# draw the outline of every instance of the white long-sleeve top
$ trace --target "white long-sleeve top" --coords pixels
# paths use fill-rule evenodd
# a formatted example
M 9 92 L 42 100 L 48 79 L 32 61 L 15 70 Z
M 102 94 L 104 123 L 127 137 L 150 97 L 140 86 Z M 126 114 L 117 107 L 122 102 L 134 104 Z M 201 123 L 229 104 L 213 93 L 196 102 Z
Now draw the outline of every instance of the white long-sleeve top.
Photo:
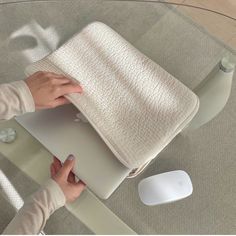
M 4 231 L 3 234 L 39 234 L 44 227 L 49 216 L 56 210 L 61 207 L 65 205 L 66 200 L 64 194 L 58 184 L 54 180 L 50 179 L 35 193 L 26 200 L 23 206 L 16 215 Z M 12 83 L 0 85 L 0 120 L 7 120 L 15 116 L 23 114 L 27 112 L 31 112 L 35 111 L 35 106 L 33 98 L 29 89 L 27 85 L 24 81 L 17 81 Z
M 0 84 L 0 120 L 7 120 L 15 116 L 23 114 L 27 112 L 34 112 L 35 110 L 35 106 L 33 98 L 29 89 L 26 83 L 22 80 L 18 81 L 7 84 Z

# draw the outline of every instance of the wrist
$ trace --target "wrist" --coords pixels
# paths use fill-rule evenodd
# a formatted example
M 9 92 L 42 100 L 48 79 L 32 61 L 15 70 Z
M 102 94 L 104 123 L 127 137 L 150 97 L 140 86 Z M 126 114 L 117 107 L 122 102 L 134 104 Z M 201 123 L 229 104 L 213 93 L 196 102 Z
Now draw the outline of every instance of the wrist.
M 50 179 L 44 184 L 43 188 L 47 189 L 47 190 L 49 193 L 50 197 L 52 200 L 53 207 L 53 211 L 54 211 L 61 207 L 65 205 L 66 201 L 66 198 L 63 191 L 59 185 L 55 180 L 51 179 Z
M 22 105 L 22 113 L 30 112 L 34 112 L 35 110 L 35 103 L 32 95 L 30 90 L 28 86 L 24 80 L 19 80 L 21 81 L 16 81 L 11 84 L 19 91 L 19 95 Z

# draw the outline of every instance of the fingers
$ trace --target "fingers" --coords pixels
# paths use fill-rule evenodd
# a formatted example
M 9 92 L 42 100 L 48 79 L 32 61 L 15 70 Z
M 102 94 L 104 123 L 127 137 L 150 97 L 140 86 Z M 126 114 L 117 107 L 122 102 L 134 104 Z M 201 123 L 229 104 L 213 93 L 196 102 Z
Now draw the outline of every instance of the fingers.
M 60 97 L 56 99 L 52 102 L 51 101 L 50 108 L 54 108 L 62 105 L 69 104 L 71 103 L 69 100 L 63 97 Z
M 75 159 L 73 155 L 69 155 L 68 157 L 62 166 L 60 161 L 55 157 L 54 158 L 53 162 L 50 167 L 51 177 L 55 180 L 62 190 L 65 196 L 67 202 L 71 202 L 78 198 L 85 188 L 86 187 L 85 183 L 81 180 L 77 182 L 75 176 L 71 171 L 75 163 Z
M 57 90 L 58 94 L 56 95 L 61 96 L 62 96 L 72 93 L 81 93 L 83 92 L 82 87 L 78 84 L 74 82 L 73 82 L 66 84 L 62 86 L 59 87 L 61 88 Z
M 72 91 L 77 92 L 82 92 L 82 90 L 81 86 L 80 86 L 78 81 L 74 80 L 69 78 L 64 75 L 60 74 L 56 74 L 52 72 L 44 72 L 46 77 L 51 79 L 52 83 L 55 85 L 59 85 L 60 87 L 61 93 L 60 97 L 61 96 L 62 96 L 69 93 L 73 93 L 72 92 L 68 92 L 67 91 L 72 89 Z M 66 85 L 64 86 L 60 86 L 61 85 Z
M 52 162 L 50 169 L 52 174 L 53 172 L 54 176 L 61 170 L 62 166 L 61 162 L 55 157 L 53 159 L 53 164 Z M 71 183 L 76 183 L 75 176 L 71 171 L 68 176 L 68 181 Z
M 59 160 L 55 157 L 53 157 L 53 162 L 50 167 L 51 172 L 54 176 L 55 175 L 63 168 L 61 167 L 66 166 L 68 162 L 69 159 L 74 159 L 74 156 L 72 155 L 71 154 L 65 162 L 64 162 L 63 166 L 62 165 L 60 161 L 61 160 Z M 68 175 L 68 181 L 73 184 L 76 184 L 81 182 L 82 183 L 85 185 L 82 181 L 83 180 L 80 180 L 77 182 L 76 178 L 74 173 L 70 171 Z M 72 164 L 72 169 L 74 165 L 75 164 Z M 64 172 L 66 171 L 62 170 L 63 173 L 66 173 Z M 73 157 L 70 157 L 71 156 Z M 73 160 L 72 161 L 73 163 Z
M 67 181 L 70 171 L 72 170 L 75 163 L 75 159 L 73 155 L 69 155 L 68 157 L 61 168 L 59 172 L 59 175 L 66 179 Z
M 57 173 L 53 164 L 53 162 L 50 167 L 51 178 L 53 178 Z
M 75 184 L 78 186 L 79 186 L 84 189 L 86 186 L 86 184 L 81 180 L 80 180 Z
M 53 77 L 53 81 L 54 85 L 62 85 L 66 84 L 71 83 L 71 80 L 61 75 L 62 76 L 55 76 Z
M 30 90 L 31 93 L 34 100 L 36 110 L 41 109 L 54 108 L 61 105 L 67 104 L 70 102 L 63 96 L 72 93 L 82 93 L 82 89 L 77 81 L 60 74 L 58 74 L 51 72 L 38 71 L 32 75 L 25 79 L 25 81 Z
M 86 185 L 81 181 L 78 182 L 74 184 L 73 185 L 73 190 L 76 194 L 77 196 L 75 197 L 77 197 L 83 192 L 86 187 Z
M 64 75 L 62 74 L 58 74 L 53 72 L 43 71 L 39 71 L 37 72 L 36 72 L 32 75 L 30 75 L 38 78 L 41 78 L 43 76 L 47 78 L 56 78 L 58 79 L 58 83 L 60 83 L 60 79 L 66 79 L 68 83 L 69 82 L 72 80 L 70 79 Z
M 30 76 L 31 77 L 42 78 L 42 77 L 46 78 L 51 81 L 53 85 L 61 85 L 66 84 L 73 83 L 78 85 L 80 83 L 78 82 L 73 80 L 62 74 L 57 74 L 53 72 L 41 71 L 39 71 Z
M 62 166 L 61 162 L 55 157 L 54 156 L 53 164 L 54 167 L 57 175 L 58 171 L 59 172 Z
M 76 183 L 75 176 L 72 172 L 70 172 L 68 178 L 68 182 L 72 183 L 72 184 Z
M 63 75 L 59 75 L 55 74 L 55 75 L 51 73 L 49 73 L 47 74 L 47 78 L 49 78 L 50 79 L 52 84 L 55 85 L 62 85 L 71 83 L 75 83 L 72 79 L 68 78 Z

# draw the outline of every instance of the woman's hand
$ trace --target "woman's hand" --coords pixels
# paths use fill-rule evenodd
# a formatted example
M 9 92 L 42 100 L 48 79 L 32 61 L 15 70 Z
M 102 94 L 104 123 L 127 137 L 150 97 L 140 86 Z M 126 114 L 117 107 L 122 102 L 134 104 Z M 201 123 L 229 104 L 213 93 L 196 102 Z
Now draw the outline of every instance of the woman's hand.
M 35 73 L 26 79 L 25 81 L 29 88 L 33 97 L 35 104 L 35 106 L 36 110 L 41 109 L 54 108 L 58 106 L 70 103 L 67 99 L 62 96 L 72 93 L 82 93 L 82 89 L 79 84 L 73 81 L 62 75 L 60 75 L 50 72 L 44 72 L 40 71 Z
M 51 178 L 56 181 L 62 190 L 65 196 L 67 202 L 71 202 L 78 198 L 84 189 L 86 185 L 81 181 L 76 182 L 78 181 L 75 180 L 75 176 L 71 171 L 75 163 L 75 159 L 73 155 L 69 155 L 67 159 L 62 166 L 61 162 L 55 157 L 54 158 L 53 163 L 52 163 L 50 168 L 51 174 Z

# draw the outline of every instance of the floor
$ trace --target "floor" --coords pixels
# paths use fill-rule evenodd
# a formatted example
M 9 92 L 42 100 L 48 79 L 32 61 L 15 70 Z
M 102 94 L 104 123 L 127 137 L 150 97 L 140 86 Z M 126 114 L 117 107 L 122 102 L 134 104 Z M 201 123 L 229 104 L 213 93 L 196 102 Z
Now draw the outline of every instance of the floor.
M 205 28 L 210 33 L 219 39 L 226 44 L 235 49 L 236 49 L 236 20 L 232 20 L 216 14 L 201 10 L 193 8 L 181 6 L 178 6 L 177 9 L 189 17 L 198 24 Z M 187 4 L 202 7 L 221 12 L 232 17 L 236 18 L 236 0 L 175 0 L 172 2 Z
M 25 65 L 33 60 L 36 60 L 53 50 L 89 22 L 97 19 L 110 25 L 143 52 L 184 83 L 190 88 L 194 88 L 207 74 L 223 55 L 229 53 L 228 47 L 235 48 L 235 23 L 222 23 L 222 27 L 218 27 L 222 18 L 208 15 L 204 17 L 199 13 L 198 15 L 183 7 L 176 7 L 177 11 L 171 11 L 163 5 L 120 3 L 104 3 L 86 0 L 82 1 L 75 1 L 69 5 L 67 1 L 58 4 L 52 3 L 45 5 L 36 3 L 36 7 L 31 5 L 6 7 L 0 10 L 0 73 L 1 83 L 25 78 L 23 71 Z M 186 135 L 180 135 L 162 152 L 157 160 L 141 175 L 135 179 L 125 181 L 105 204 L 133 229 L 140 234 L 191 234 L 236 233 L 235 216 L 236 209 L 234 202 L 236 194 L 235 182 L 236 132 L 235 128 L 236 112 L 235 108 L 236 92 L 236 85 L 234 76 L 231 96 L 227 105 L 222 113 L 214 120 L 197 131 Z M 148 208 L 141 204 L 137 194 L 137 183 L 144 177 L 174 169 L 183 169 L 189 173 L 192 179 L 194 187 L 194 194 L 188 199 L 172 204 Z M 76 233 L 85 233 L 90 231 L 81 224 L 76 225 L 76 219 L 67 218 L 66 212 L 59 218 L 54 218 L 48 226 L 50 233 L 66 232 Z M 38 33 L 45 35 L 41 39 L 49 39 L 46 43 L 42 40 L 38 46 L 33 37 L 21 37 L 35 29 Z M 236 13 L 230 10 L 235 7 L 234 0 L 210 0 L 202 1 L 194 1 L 202 4 L 227 2 L 233 5 L 225 10 L 232 14 Z M 181 14 L 190 15 L 196 21 L 201 22 L 202 28 L 198 28 L 187 18 Z M 58 231 L 54 231 L 58 226 L 58 219 L 62 220 L 66 218 L 65 222 Z M 6 162 L 5 169 L 5 174 L 12 168 Z M 6 215 L 8 221 L 12 216 L 10 210 Z M 0 228 L 7 224 L 3 219 L 0 223 Z M 212 37 L 205 33 L 206 29 L 214 36 Z M 67 229 L 65 224 L 70 224 L 71 230 Z M 14 175 L 14 170 L 10 170 L 9 175 Z M 24 189 L 23 185 L 19 185 L 23 193 Z M 226 46 L 218 41 L 226 42 Z M 28 53 L 21 54 L 21 50 Z M 37 53 L 35 58 L 34 47 Z M 218 8 L 218 3 L 213 5 Z M 204 18 L 207 23 L 202 23 Z M 3 199 L 0 203 L 5 204 Z

